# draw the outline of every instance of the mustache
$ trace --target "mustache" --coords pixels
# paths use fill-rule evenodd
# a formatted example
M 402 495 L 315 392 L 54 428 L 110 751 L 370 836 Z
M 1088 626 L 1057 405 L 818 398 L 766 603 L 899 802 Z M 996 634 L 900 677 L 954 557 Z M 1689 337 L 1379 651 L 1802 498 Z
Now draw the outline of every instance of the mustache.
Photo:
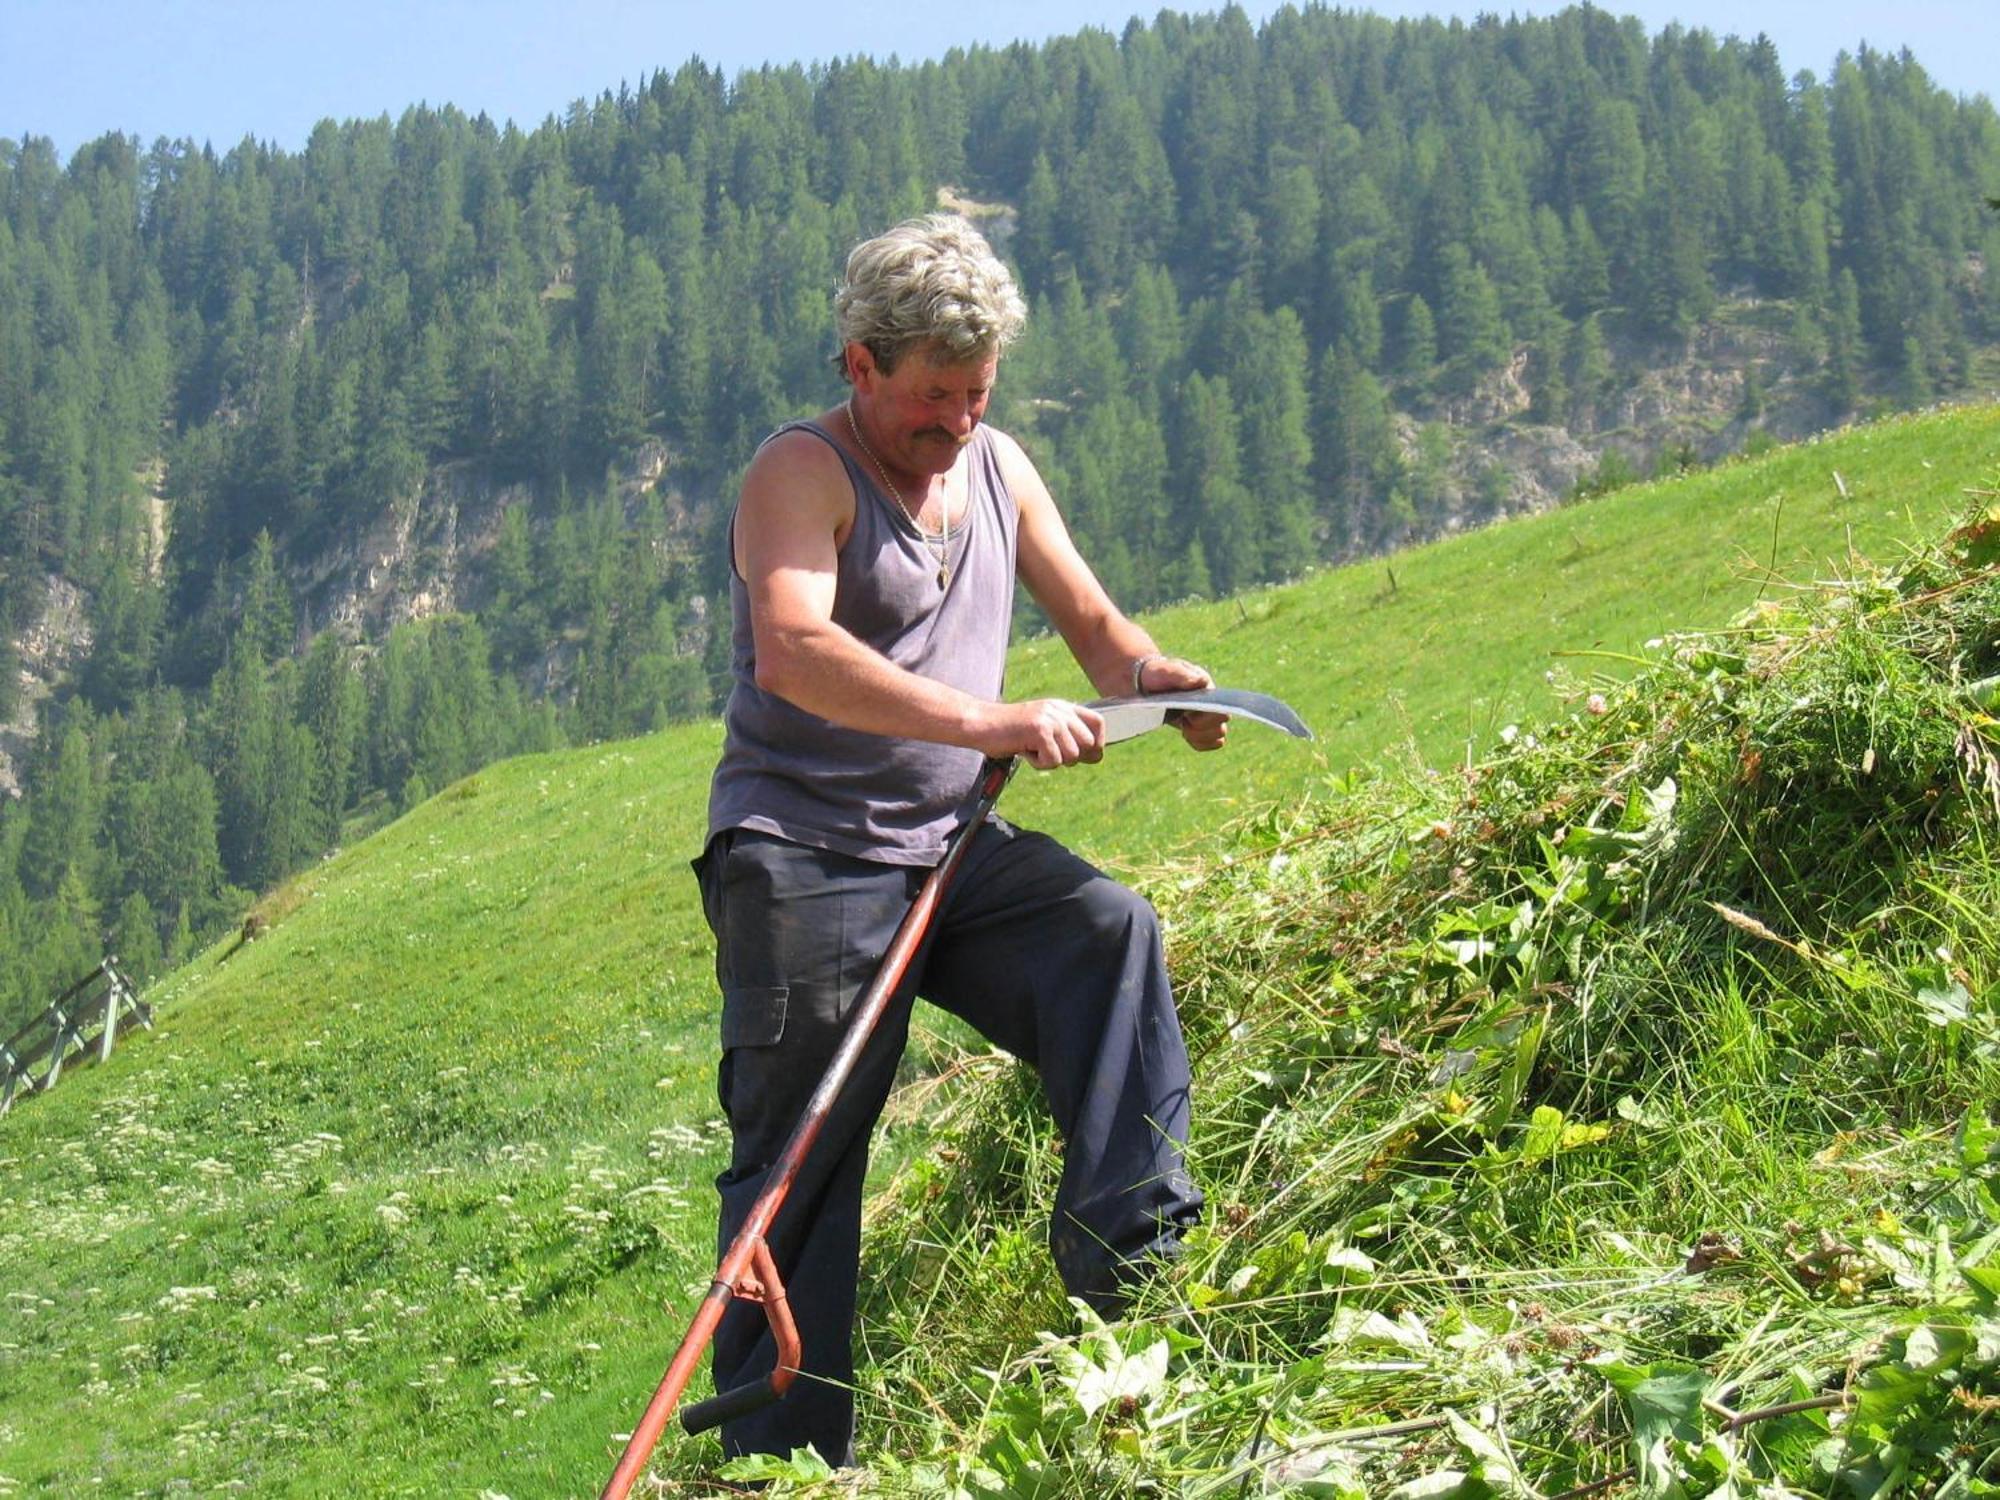
M 919 439 L 934 439 L 947 442 L 958 448 L 962 449 L 970 443 L 972 434 L 968 433 L 962 438 L 939 427 L 919 430 L 914 436 Z

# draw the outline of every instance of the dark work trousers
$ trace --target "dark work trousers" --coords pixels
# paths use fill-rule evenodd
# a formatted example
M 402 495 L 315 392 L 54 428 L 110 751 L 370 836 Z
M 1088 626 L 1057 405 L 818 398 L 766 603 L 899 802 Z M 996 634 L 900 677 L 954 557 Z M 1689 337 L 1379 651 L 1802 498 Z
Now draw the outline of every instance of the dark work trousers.
M 1182 1164 L 1189 1117 L 1189 1069 L 1151 905 L 1046 837 L 993 818 L 981 827 L 910 970 L 833 1109 L 768 1236 L 803 1341 L 802 1374 L 782 1401 L 722 1428 L 726 1453 L 785 1453 L 809 1443 L 836 1465 L 853 1461 L 852 1338 L 868 1141 L 905 1046 L 914 994 L 963 1018 L 995 1044 L 1037 1068 L 1066 1149 L 1049 1238 L 1064 1287 L 1103 1311 L 1116 1311 L 1127 1288 L 1154 1260 L 1172 1258 L 1203 1201 Z M 697 865 L 706 915 L 716 935 L 722 1011 L 718 1093 L 734 1134 L 731 1166 L 718 1177 L 720 1248 L 733 1240 L 837 1047 L 849 1012 L 929 871 L 850 858 L 745 829 L 717 835 Z M 761 1306 L 732 1302 L 714 1339 L 712 1367 L 718 1391 L 763 1378 L 776 1358 Z

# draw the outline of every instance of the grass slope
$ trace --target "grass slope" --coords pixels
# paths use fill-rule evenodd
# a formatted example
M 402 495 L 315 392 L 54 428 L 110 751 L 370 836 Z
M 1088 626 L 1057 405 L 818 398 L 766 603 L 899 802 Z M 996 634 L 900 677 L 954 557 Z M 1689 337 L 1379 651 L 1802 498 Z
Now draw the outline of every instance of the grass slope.
M 1675 636 L 1639 674 L 1444 775 L 1395 764 L 1347 793 L 1247 821 L 1224 859 L 1191 862 L 1160 891 L 1199 1090 L 1193 1149 L 1212 1209 L 1177 1269 L 1117 1329 L 1078 1328 L 1038 1249 L 1056 1155 L 1025 1071 L 994 1058 L 968 1061 L 927 1152 L 875 1206 L 865 1322 L 877 1362 L 860 1376 L 879 1448 L 870 1470 L 837 1490 L 1009 1497 L 1295 1494 L 1481 1500 L 1492 1495 L 1992 1496 L 2000 1487 L 2000 936 L 2000 487 L 1976 527 L 1885 569 L 1764 607 L 1724 632 Z M 814 1464 L 763 1460 L 725 1472 L 814 1480 Z
M 270 934 L 233 954 L 220 948 L 161 986 L 159 1029 L 0 1122 L 0 1490 L 150 1494 L 240 1486 L 260 1494 L 592 1494 L 655 1380 L 711 1265 L 709 1178 L 717 1165 L 706 941 L 682 861 L 695 850 L 718 729 L 705 723 L 634 742 L 494 765 L 272 897 Z M 1227 754 L 1190 763 L 1160 737 L 1116 750 L 1117 766 L 1017 781 L 1009 814 L 1062 831 L 1101 860 L 1132 866 L 1210 833 L 1233 812 L 1287 799 L 1407 741 L 1442 762 L 1548 701 L 1540 679 L 1554 649 L 1628 651 L 1665 626 L 1721 622 L 1764 588 L 1757 565 L 1810 576 L 1849 544 L 1878 553 L 1954 512 L 2000 450 L 2000 411 L 1977 409 L 1905 419 L 1224 603 L 1169 612 L 1155 632 L 1229 681 L 1280 692 L 1323 733 L 1317 759 L 1247 730 Z M 1012 691 L 1076 691 L 1053 642 L 1018 652 Z
M 1956 515 L 2000 448 L 2000 408 L 1980 407 L 1890 420 L 1670 480 L 1633 487 L 1596 501 L 1497 526 L 1227 601 L 1166 611 L 1148 622 L 1162 643 L 1207 665 L 1220 681 L 1275 693 L 1294 705 L 1322 737 L 1317 766 L 1337 776 L 1411 744 L 1431 764 L 1460 762 L 1510 721 L 1542 714 L 1550 703 L 1541 675 L 1565 653 L 1612 652 L 1579 664 L 1623 676 L 1617 654 L 1635 652 L 1660 631 L 1717 624 L 1785 583 L 1837 575 L 1850 549 L 1880 554 Z M 1226 820 L 1232 812 L 1296 794 L 1308 782 L 1295 744 L 1246 729 L 1223 758 L 1212 757 L 1194 774 L 1166 735 L 1116 749 L 1117 775 L 1022 777 L 1008 795 L 1009 816 L 1058 829 L 1093 858 L 1129 868 Z M 1077 693 L 1077 677 L 1058 640 L 1036 640 L 1015 653 L 1009 694 Z

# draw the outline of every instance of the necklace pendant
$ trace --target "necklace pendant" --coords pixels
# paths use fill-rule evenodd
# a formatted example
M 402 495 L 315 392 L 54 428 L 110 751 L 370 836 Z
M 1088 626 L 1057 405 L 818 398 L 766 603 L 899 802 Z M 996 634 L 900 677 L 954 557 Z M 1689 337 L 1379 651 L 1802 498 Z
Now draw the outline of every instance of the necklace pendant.
M 947 588 L 949 580 L 949 569 L 947 564 L 941 563 L 936 576 L 940 589 Z

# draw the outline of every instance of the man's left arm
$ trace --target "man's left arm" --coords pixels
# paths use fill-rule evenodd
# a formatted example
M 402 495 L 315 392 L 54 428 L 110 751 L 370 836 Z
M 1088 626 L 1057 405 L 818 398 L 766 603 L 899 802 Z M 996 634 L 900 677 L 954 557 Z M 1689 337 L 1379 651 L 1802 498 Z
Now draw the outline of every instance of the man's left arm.
M 1017 567 L 1021 580 L 1052 621 L 1095 689 L 1106 698 L 1213 687 L 1209 674 L 1195 663 L 1161 653 L 1150 634 L 1120 611 L 1078 551 L 1040 475 L 1016 441 L 996 429 L 992 429 L 1001 471 L 1018 510 Z M 1189 713 L 1179 725 L 1191 747 L 1206 750 L 1218 748 L 1226 738 L 1227 716 Z

